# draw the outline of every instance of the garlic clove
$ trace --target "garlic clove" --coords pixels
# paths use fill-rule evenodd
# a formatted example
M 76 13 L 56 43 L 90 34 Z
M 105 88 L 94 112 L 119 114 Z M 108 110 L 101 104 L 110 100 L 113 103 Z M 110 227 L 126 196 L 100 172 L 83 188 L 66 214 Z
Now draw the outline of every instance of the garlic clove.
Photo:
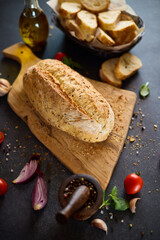
M 106 232 L 106 236 L 108 232 L 108 229 L 106 223 L 101 219 L 97 219 L 99 218 L 92 220 L 91 225 L 100 229 L 101 229 Z
M 136 213 L 136 203 L 139 199 L 140 201 L 140 198 L 134 198 L 130 200 L 129 203 L 129 207 L 132 213 Z
M 8 80 L 1 78 L 0 79 L 0 96 L 3 96 L 7 94 L 11 88 L 11 86 Z

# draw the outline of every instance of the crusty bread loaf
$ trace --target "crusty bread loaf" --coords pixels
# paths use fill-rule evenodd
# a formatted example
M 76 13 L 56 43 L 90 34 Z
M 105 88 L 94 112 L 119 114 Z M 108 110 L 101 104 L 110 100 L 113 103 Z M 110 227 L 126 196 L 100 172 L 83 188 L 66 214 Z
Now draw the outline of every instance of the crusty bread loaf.
M 114 123 L 114 114 L 109 104 L 106 100 L 92 85 L 88 80 L 75 71 L 58 60 L 53 60 L 47 59 L 39 62 L 35 65 L 29 68 L 23 79 L 24 89 L 33 107 L 39 115 L 43 118 L 45 122 L 52 126 L 56 127 L 63 131 L 64 131 L 81 140 L 89 142 L 97 142 L 104 141 L 112 130 Z
M 80 3 L 72 2 L 63 2 L 60 6 L 59 11 L 60 15 L 64 18 L 68 19 L 72 19 L 75 18 L 76 14 L 81 10 L 81 5 Z
M 94 35 L 95 31 L 97 27 L 97 18 L 95 14 L 91 13 L 90 12 L 85 10 L 81 10 L 81 11 L 77 13 L 76 22 L 82 31 L 83 31 L 84 35 L 88 36 L 89 35 Z
M 109 35 L 110 34 L 113 39 L 114 37 L 114 39 L 118 45 L 130 42 L 136 35 L 136 30 L 137 32 L 138 28 L 134 21 L 127 21 L 123 20 L 125 21 L 119 21 L 113 29 L 109 31 Z
M 142 67 L 142 63 L 140 59 L 134 55 L 130 53 L 126 53 L 124 54 L 119 58 L 114 70 L 116 78 L 120 80 L 123 80 L 134 74 L 136 71 Z
M 111 46 L 115 45 L 115 41 L 106 33 L 100 28 L 97 28 L 96 33 L 95 35 L 98 40 L 102 43 L 107 46 Z
M 104 31 L 108 30 L 112 30 L 115 27 L 119 20 L 121 15 L 121 11 L 119 10 L 111 10 L 113 11 L 108 11 L 102 12 L 98 14 L 98 19 L 99 25 Z
M 81 0 L 81 5 L 82 3 L 83 7 L 92 12 L 96 12 L 94 13 L 106 10 L 108 8 L 110 1 L 111 0 Z
M 121 87 L 122 85 L 122 81 L 117 79 L 114 72 L 115 67 L 118 61 L 118 58 L 112 58 L 108 60 L 106 60 L 106 61 L 102 63 L 100 71 L 100 76 L 101 80 L 110 84 L 116 87 Z

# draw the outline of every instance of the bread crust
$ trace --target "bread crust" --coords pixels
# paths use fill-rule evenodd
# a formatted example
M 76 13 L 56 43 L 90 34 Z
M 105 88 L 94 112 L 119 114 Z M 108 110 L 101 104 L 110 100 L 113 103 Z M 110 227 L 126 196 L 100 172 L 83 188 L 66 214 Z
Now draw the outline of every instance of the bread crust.
M 44 119 L 47 124 L 58 128 L 81 140 L 88 142 L 100 142 L 106 140 L 114 125 L 114 114 L 108 102 L 104 98 L 92 85 L 89 81 L 73 70 L 58 60 L 52 60 L 48 59 L 41 61 L 32 67 L 28 69 L 23 79 L 24 89 L 33 107 L 40 116 Z

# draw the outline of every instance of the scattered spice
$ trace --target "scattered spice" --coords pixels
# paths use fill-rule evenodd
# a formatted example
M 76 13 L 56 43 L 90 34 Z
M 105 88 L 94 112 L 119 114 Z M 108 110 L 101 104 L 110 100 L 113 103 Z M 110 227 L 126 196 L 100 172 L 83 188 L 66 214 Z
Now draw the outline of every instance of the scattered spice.
M 129 224 L 129 227 L 132 228 L 134 226 L 131 224 Z
M 130 143 L 132 143 L 136 140 L 135 139 L 132 135 L 129 139 Z
M 154 125 L 154 129 L 156 132 L 157 128 L 157 125 Z

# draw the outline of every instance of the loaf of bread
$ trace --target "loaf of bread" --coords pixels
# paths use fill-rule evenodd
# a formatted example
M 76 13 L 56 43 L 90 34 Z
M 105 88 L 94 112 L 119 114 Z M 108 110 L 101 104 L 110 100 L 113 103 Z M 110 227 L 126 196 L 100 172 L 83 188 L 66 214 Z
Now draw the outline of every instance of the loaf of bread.
M 23 78 L 24 89 L 27 96 L 37 114 L 48 124 L 57 128 L 81 140 L 88 142 L 100 142 L 106 140 L 114 125 L 114 114 L 111 107 L 104 97 L 96 90 L 88 80 L 75 71 L 58 60 L 53 60 L 47 59 L 39 62 L 35 65 L 29 68 Z
M 82 0 L 80 1 L 84 8 L 92 12 L 96 12 L 95 13 L 106 10 L 108 8 L 110 1 L 111 0 Z
M 119 80 L 124 80 L 132 75 L 139 69 L 142 67 L 142 63 L 140 59 L 136 56 L 130 53 L 125 53 L 119 58 L 117 62 L 114 70 L 116 78 Z

